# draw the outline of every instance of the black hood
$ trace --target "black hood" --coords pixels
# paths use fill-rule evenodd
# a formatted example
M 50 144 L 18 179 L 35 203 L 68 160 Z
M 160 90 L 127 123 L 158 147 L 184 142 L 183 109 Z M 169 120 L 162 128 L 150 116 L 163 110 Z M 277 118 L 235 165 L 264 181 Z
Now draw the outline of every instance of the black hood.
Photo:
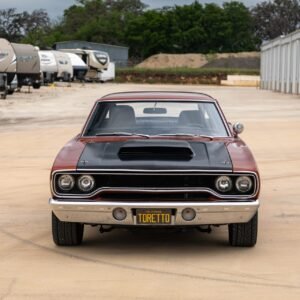
M 232 171 L 232 166 L 230 156 L 223 142 L 192 142 L 182 141 L 160 140 L 131 140 L 126 142 L 108 142 L 88 143 L 85 148 L 78 162 L 77 166 L 78 170 L 90 169 L 113 170 L 168 170 L 172 171 L 179 170 L 209 170 L 225 170 Z

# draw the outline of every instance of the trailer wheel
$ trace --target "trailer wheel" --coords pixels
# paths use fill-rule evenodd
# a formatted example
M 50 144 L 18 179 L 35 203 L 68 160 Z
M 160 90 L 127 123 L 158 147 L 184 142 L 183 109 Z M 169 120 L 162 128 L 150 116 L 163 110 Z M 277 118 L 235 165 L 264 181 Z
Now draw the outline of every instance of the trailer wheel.
M 7 95 L 7 91 L 3 91 L 5 92 L 1 93 L 1 99 L 5 100 Z
M 39 83 L 33 83 L 32 86 L 34 89 L 40 89 L 41 85 L 40 81 Z

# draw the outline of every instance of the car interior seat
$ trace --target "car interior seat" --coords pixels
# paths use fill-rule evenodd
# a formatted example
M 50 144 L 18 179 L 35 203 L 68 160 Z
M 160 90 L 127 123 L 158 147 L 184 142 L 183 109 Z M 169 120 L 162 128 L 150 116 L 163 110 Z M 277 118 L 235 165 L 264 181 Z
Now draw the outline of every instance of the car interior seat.
M 110 113 L 110 126 L 114 128 L 130 128 L 135 126 L 136 122 L 134 109 L 131 106 L 127 105 L 119 105 L 111 108 Z

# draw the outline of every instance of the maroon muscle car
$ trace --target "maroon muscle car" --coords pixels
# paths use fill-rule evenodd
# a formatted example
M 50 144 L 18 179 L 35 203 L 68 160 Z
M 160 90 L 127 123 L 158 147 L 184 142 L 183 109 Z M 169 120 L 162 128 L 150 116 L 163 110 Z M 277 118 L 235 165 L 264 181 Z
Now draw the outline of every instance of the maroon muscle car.
M 228 225 L 230 245 L 249 247 L 256 245 L 259 200 L 260 180 L 256 164 L 248 146 L 237 136 L 244 128 L 239 122 L 232 126 L 226 120 L 217 100 L 205 94 L 185 92 L 130 92 L 106 95 L 96 102 L 81 133 L 64 146 L 56 158 L 51 173 L 51 186 L 52 230 L 54 243 L 61 246 L 77 245 L 82 242 L 85 225 L 99 225 L 101 233 L 116 227 L 154 227 L 158 228 L 191 227 L 210 232 L 212 226 Z

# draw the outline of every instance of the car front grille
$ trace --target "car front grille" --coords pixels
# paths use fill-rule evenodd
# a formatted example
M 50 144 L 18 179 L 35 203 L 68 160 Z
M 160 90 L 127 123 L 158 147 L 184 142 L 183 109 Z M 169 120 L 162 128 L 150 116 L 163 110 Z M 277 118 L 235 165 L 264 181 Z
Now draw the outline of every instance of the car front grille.
M 256 179 L 254 174 L 244 174 L 230 173 L 226 174 L 222 173 L 161 173 L 112 173 L 62 172 L 54 174 L 53 183 L 55 194 L 64 196 L 97 197 L 101 197 L 105 195 L 106 198 L 117 198 L 121 199 L 125 197 L 127 199 L 131 198 L 135 199 L 142 198 L 160 199 L 163 197 L 172 199 L 176 198 L 181 199 L 191 199 L 195 198 L 199 199 L 211 196 L 227 197 L 232 195 L 249 196 L 253 195 L 257 189 Z M 70 192 L 64 192 L 60 190 L 57 184 L 57 179 L 59 175 L 64 173 L 68 173 L 74 176 L 76 182 L 79 177 L 84 174 L 88 174 L 94 177 L 95 181 L 95 186 L 93 190 L 87 194 L 80 191 L 76 184 Z M 231 177 L 233 183 L 233 187 L 231 191 L 224 193 L 217 191 L 215 184 L 216 179 L 224 174 Z M 245 194 L 239 193 L 235 186 L 236 179 L 242 175 L 246 175 L 250 177 L 253 182 L 252 189 Z M 132 194 L 129 197 L 128 193 Z

